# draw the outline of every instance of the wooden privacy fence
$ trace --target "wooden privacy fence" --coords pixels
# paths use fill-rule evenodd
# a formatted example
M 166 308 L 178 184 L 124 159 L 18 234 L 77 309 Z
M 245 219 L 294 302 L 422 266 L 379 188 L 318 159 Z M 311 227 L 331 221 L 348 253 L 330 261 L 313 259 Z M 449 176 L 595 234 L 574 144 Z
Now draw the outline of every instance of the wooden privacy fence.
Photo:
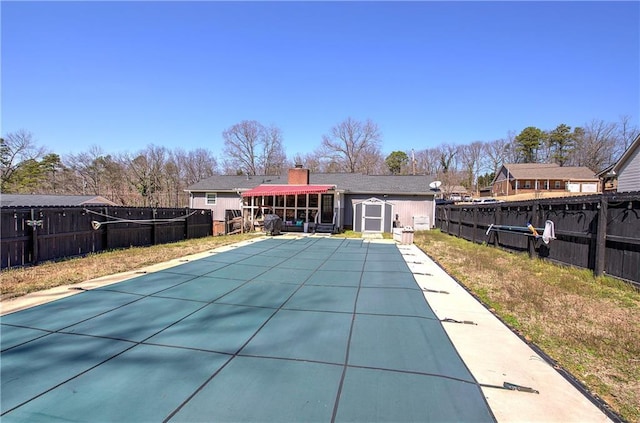
M 4 207 L 0 209 L 1 229 L 0 246 L 1 268 L 20 266 L 114 249 L 167 243 L 212 235 L 212 210 L 200 210 L 171 208 L 95 207 L 77 207 Z
M 543 199 L 525 201 L 467 205 L 463 204 L 436 206 L 435 224 L 441 231 L 477 243 L 485 243 L 509 250 L 524 252 L 556 262 L 593 270 L 596 275 L 606 274 L 640 284 L 640 192 Z M 523 227 L 529 222 L 536 228 L 544 228 L 546 219 L 554 222 L 556 239 L 547 244 L 527 234 L 504 231 L 487 231 L 490 225 L 514 226 Z

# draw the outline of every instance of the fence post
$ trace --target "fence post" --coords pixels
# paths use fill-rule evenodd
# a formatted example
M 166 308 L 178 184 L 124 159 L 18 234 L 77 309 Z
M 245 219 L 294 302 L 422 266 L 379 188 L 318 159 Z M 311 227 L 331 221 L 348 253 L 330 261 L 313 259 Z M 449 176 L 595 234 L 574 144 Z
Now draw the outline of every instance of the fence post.
M 600 276 L 604 274 L 606 259 L 606 244 L 607 226 L 608 202 L 606 197 L 602 196 L 598 213 L 598 218 L 596 238 L 595 265 L 594 272 L 596 276 Z
M 496 225 L 501 225 L 502 223 L 502 209 L 499 205 L 495 205 L 494 220 Z M 499 247 L 499 232 L 495 231 L 493 233 L 494 237 L 493 242 L 494 247 Z
M 450 229 L 451 217 L 451 206 L 447 205 L 449 206 L 446 206 L 446 210 L 448 210 L 448 215 L 446 221 L 446 233 L 449 234 L 450 234 Z
M 532 218 L 530 223 L 532 224 L 534 228 L 540 226 L 539 206 L 539 202 L 536 200 L 532 206 Z M 528 241 L 529 258 L 535 258 L 535 247 L 537 240 L 534 236 L 527 235 Z
M 32 207 L 31 212 L 31 220 L 27 221 L 27 224 L 32 228 L 31 235 L 31 252 L 32 254 L 31 259 L 31 263 L 35 265 L 38 263 L 38 257 L 39 253 L 38 248 L 38 231 L 37 229 L 39 225 L 36 219 L 35 211 Z M 40 223 L 41 226 L 41 220 Z
M 189 221 L 188 223 L 189 216 L 189 208 L 186 208 L 185 210 L 184 229 L 184 238 L 185 240 L 190 239 L 189 234 Z
M 152 221 L 151 244 L 156 246 L 157 242 L 157 226 L 156 221 L 157 209 L 153 208 L 152 211 Z
M 103 226 L 103 246 L 101 250 L 106 251 L 110 249 L 109 242 L 109 226 L 111 225 L 106 224 L 104 225 Z M 108 222 L 108 216 L 109 216 L 107 207 L 103 207 L 103 213 L 105 216 L 105 222 Z
M 472 242 L 474 243 L 476 242 L 477 222 L 477 211 L 478 207 L 476 206 L 472 209 L 473 223 Z

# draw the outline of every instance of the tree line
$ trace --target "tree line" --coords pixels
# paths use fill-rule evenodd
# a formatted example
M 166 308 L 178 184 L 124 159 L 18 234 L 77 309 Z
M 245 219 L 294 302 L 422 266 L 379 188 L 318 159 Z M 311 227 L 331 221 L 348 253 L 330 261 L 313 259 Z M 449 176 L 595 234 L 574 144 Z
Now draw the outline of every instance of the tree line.
M 222 133 L 223 146 L 222 157 L 216 157 L 211 150 L 200 148 L 188 151 L 181 148 L 172 149 L 152 144 L 134 153 L 126 152 L 107 154 L 99 146 L 91 146 L 87 151 L 61 156 L 38 145 L 32 132 L 24 130 L 9 133 L 0 139 L 1 193 L 100 195 L 120 205 L 151 207 L 185 207 L 188 203 L 188 195 L 184 191 L 188 186 L 216 174 L 259 175 L 279 175 L 299 163 L 314 172 L 342 172 L 372 174 L 431 174 L 446 186 L 461 185 L 472 191 L 488 186 L 501 165 L 507 163 L 557 163 L 561 166 L 586 166 L 596 173 L 614 163 L 640 132 L 627 115 L 616 122 L 593 120 L 580 127 L 573 128 L 565 124 L 545 130 L 530 126 L 518 133 L 510 131 L 505 138 L 488 141 L 476 141 L 466 144 L 443 143 L 431 148 L 394 151 L 386 155 L 382 153 L 382 135 L 378 125 L 371 121 L 348 118 L 334 126 L 321 138 L 320 145 L 310 153 L 287 156 L 283 144 L 283 133 L 279 127 L 265 125 L 253 120 L 246 120 L 233 125 Z

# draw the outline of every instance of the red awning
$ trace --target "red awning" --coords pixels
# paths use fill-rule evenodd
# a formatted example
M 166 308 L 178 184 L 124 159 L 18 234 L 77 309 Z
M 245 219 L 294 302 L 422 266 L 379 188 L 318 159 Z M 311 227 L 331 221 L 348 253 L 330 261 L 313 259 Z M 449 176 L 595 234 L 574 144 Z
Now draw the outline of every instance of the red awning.
M 279 195 L 292 195 L 311 194 L 324 193 L 333 188 L 333 185 L 270 185 L 260 185 L 242 193 L 242 197 Z

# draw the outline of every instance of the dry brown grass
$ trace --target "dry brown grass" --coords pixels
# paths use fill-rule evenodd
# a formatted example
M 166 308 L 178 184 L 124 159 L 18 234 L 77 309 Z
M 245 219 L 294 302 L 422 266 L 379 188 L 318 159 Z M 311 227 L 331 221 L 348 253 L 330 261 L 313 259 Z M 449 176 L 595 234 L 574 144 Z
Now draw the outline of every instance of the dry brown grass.
M 488 305 L 506 322 L 523 336 L 538 346 L 591 390 L 602 398 L 617 412 L 629 421 L 640 421 L 640 293 L 627 284 L 610 278 L 594 278 L 589 271 L 563 267 L 539 260 L 530 260 L 527 255 L 514 254 L 490 247 L 475 244 L 435 231 L 416 233 L 414 242 Z
M 99 277 L 137 269 L 142 267 L 201 252 L 247 239 L 255 238 L 255 234 L 240 234 L 229 236 L 209 237 L 174 243 L 147 247 L 139 247 L 93 254 L 80 258 L 75 258 L 57 262 L 49 262 L 34 266 L 16 269 L 3 270 L 0 275 L 2 280 L 0 294 L 2 300 L 62 285 L 79 283 Z

